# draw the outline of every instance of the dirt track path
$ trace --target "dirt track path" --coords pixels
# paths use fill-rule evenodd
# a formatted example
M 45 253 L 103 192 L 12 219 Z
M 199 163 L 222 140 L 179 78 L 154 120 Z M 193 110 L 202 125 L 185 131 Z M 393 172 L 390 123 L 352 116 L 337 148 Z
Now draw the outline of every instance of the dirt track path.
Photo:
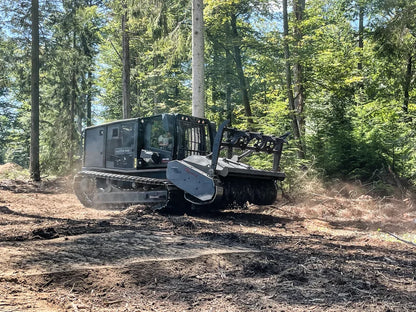
M 162 216 L 136 207 L 123 212 L 100 211 L 83 208 L 72 194 L 63 192 L 41 193 L 27 190 L 23 194 L 0 189 L 0 311 L 254 311 L 415 311 L 416 301 L 416 248 L 405 244 L 384 240 L 377 231 L 378 227 L 396 229 L 398 233 L 416 233 L 416 225 L 408 220 L 383 222 L 379 220 L 328 218 L 308 218 L 293 214 L 294 207 L 254 207 L 245 211 L 227 211 L 211 215 L 189 216 Z
M 21 242 L 14 242 L 0 246 L 0 254 L 4 255 L 0 261 L 3 270 L 0 274 L 0 278 L 17 274 L 22 275 L 30 275 L 42 273 L 53 273 L 71 271 L 83 269 L 115 268 L 147 261 L 168 261 L 200 257 L 204 255 L 234 253 L 257 252 L 257 250 L 237 246 L 227 245 L 223 243 L 178 235 L 167 232 L 161 232 L 125 230 L 117 230 L 106 233 L 88 234 L 61 237 L 47 240 L 32 240 Z

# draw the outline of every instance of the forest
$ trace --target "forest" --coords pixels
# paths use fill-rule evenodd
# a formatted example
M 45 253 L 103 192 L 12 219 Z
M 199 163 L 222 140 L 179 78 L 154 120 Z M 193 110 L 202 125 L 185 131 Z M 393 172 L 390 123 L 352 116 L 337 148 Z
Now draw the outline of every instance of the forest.
M 205 117 L 217 123 L 230 118 L 233 126 L 277 135 L 291 131 L 281 164 L 288 175 L 288 181 L 305 168 L 323 177 L 382 182 L 387 177 L 401 178 L 416 183 L 415 122 L 416 116 L 415 64 L 416 46 L 416 0 L 390 0 L 282 0 L 204 0 L 205 72 Z M 78 0 L 44 1 L 39 1 L 39 141 L 40 167 L 42 175 L 52 174 L 61 175 L 69 173 L 79 165 L 82 152 L 81 138 L 83 129 L 88 126 L 125 117 L 149 116 L 162 113 L 191 113 L 191 1 L 177 0 Z M 31 98 L 31 48 L 33 24 L 30 0 L 15 1 L 1 0 L 0 11 L 2 21 L 0 36 L 0 164 L 11 162 L 28 168 L 30 156 Z M 123 116 L 123 95 L 129 100 Z

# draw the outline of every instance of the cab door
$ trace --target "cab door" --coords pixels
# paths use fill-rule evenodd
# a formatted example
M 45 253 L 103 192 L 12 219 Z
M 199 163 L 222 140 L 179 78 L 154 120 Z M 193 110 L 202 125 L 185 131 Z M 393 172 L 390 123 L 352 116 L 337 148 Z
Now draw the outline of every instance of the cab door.
M 135 169 L 137 165 L 137 134 L 138 130 L 137 119 L 132 121 L 124 121 L 111 124 L 107 126 L 106 163 L 106 168 L 117 169 Z
M 100 126 L 98 127 L 90 128 L 86 129 L 84 135 L 85 135 L 84 140 L 84 167 L 93 167 L 104 168 L 104 153 L 105 131 L 105 126 Z

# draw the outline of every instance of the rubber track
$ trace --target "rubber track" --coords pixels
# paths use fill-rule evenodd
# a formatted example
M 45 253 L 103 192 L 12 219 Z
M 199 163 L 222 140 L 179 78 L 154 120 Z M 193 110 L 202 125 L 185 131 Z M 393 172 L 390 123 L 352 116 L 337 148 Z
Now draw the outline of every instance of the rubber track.
M 143 185 L 164 186 L 173 186 L 172 183 L 165 179 L 149 178 L 145 177 L 125 175 L 109 173 L 93 171 L 83 171 L 76 174 L 74 181 L 82 177 L 86 177 L 95 179 L 100 178 L 113 180 L 125 182 L 132 182 L 139 183 Z M 114 203 L 110 204 L 90 205 L 83 204 L 88 207 L 94 207 L 98 209 L 110 209 L 108 210 L 118 209 L 120 210 L 125 209 L 132 205 L 136 204 L 138 203 L 122 203 L 116 204 Z M 155 204 L 150 204 L 142 204 L 153 210 L 158 210 L 158 208 L 154 209 Z M 131 191 L 130 189 L 125 191 Z
M 78 173 L 78 175 L 91 177 L 108 179 L 126 182 L 133 182 L 141 184 L 149 185 L 168 186 L 173 186 L 173 184 L 166 179 L 161 179 L 145 177 L 137 176 L 126 175 L 110 173 L 101 172 L 93 171 L 83 171 Z

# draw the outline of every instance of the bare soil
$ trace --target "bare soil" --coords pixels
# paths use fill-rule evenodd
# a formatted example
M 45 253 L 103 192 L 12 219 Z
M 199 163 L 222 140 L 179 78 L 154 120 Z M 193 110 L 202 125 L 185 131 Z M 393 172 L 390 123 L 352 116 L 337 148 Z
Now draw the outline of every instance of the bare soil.
M 272 206 L 263 207 L 251 206 L 244 210 L 229 210 L 208 214 L 173 216 L 159 214 L 136 205 L 124 211 L 96 210 L 83 207 L 67 185 L 69 180 L 54 181 L 37 184 L 15 180 L 1 180 L 0 188 L 0 311 L 386 311 L 416 311 L 416 247 L 409 243 L 400 242 L 387 233 L 413 238 L 416 233 L 416 212 L 411 198 L 379 198 L 347 192 L 311 194 L 308 200 L 296 203 L 282 199 Z

